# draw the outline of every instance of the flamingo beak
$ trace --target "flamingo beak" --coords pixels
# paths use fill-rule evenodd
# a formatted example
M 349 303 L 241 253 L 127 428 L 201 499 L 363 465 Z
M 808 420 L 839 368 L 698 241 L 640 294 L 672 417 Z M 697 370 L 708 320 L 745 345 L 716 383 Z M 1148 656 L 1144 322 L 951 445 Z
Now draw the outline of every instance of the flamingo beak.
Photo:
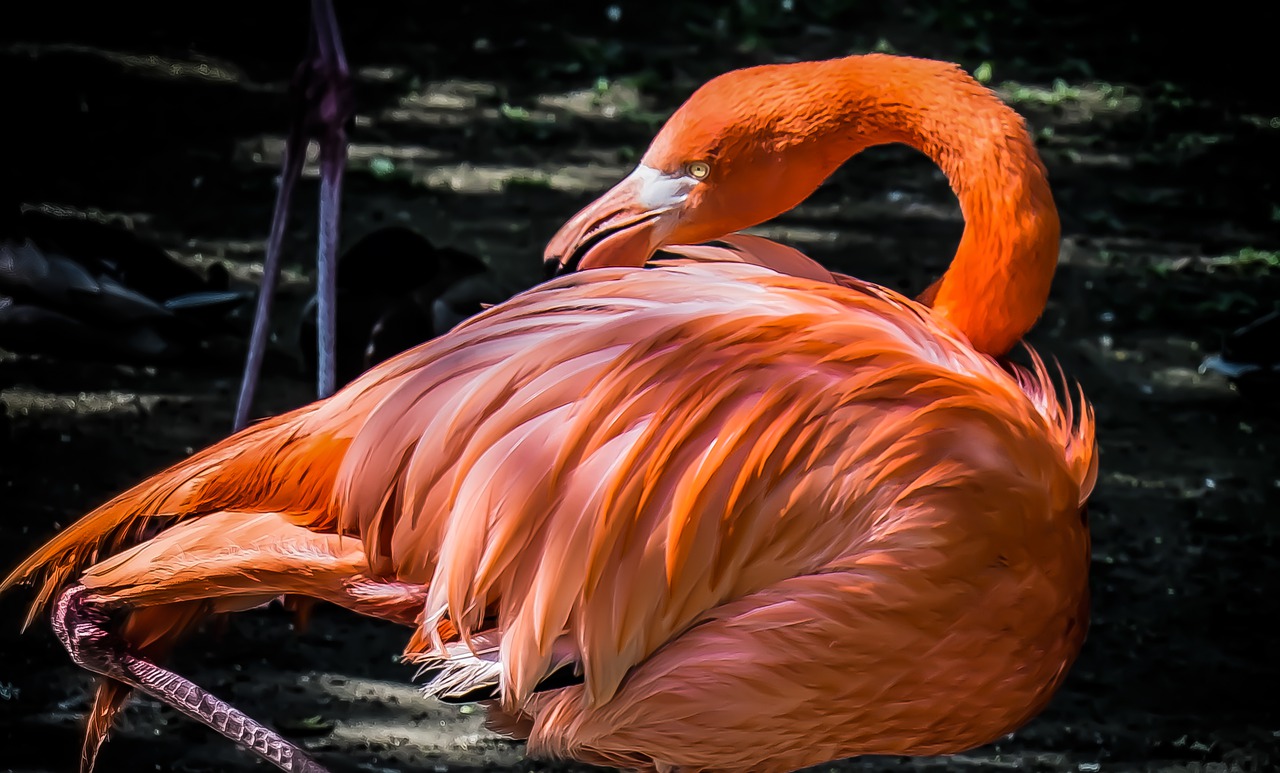
M 608 266 L 643 266 L 674 228 L 690 189 L 698 181 L 686 176 L 675 177 L 643 165 L 609 191 L 575 215 L 552 237 L 544 253 L 544 264 L 550 277 L 585 269 Z

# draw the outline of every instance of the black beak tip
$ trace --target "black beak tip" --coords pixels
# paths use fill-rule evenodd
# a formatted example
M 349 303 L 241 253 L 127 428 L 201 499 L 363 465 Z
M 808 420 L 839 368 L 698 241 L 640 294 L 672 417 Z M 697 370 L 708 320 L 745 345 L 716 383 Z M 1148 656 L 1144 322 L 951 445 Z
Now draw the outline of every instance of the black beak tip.
M 582 252 L 578 252 L 571 256 L 569 260 L 564 260 L 559 257 L 548 257 L 544 259 L 544 273 L 547 280 L 552 279 L 572 273 L 576 271 L 581 260 Z

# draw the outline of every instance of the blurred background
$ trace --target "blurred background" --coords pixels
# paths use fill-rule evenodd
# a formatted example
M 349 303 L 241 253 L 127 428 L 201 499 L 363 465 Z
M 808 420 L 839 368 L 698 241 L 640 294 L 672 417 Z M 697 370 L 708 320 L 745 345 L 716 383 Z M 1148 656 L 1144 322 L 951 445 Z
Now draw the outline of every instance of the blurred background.
M 1029 340 L 1080 383 L 1098 410 L 1102 471 L 1092 505 L 1095 613 L 1090 639 L 1066 686 L 1040 718 L 999 743 L 955 758 L 854 760 L 838 770 L 1261 771 L 1280 769 L 1280 676 L 1270 624 L 1280 613 L 1280 399 L 1274 379 L 1231 380 L 1199 364 L 1232 343 L 1231 332 L 1280 308 L 1280 100 L 1272 29 L 1254 5 L 1217 3 L 1183 14 L 1119 3 L 1009 0 L 881 3 L 832 0 L 562 4 L 519 1 L 448 4 L 338 1 L 337 8 L 357 100 L 341 219 L 343 249 L 396 225 L 477 258 L 504 295 L 540 280 L 542 247 L 561 222 L 631 169 L 666 116 L 706 79 L 738 66 L 879 51 L 954 60 L 1025 115 L 1047 166 L 1063 222 L 1062 259 L 1048 310 Z M 6 4 L 0 15 L 0 206 L 110 228 L 144 243 L 212 288 L 250 296 L 260 268 L 289 115 L 287 85 L 307 45 L 308 3 Z M 104 498 L 229 432 L 247 325 L 245 308 L 228 311 L 212 335 L 162 358 L 114 356 L 139 347 L 102 328 L 94 357 L 7 344 L 0 307 L 0 563 L 3 568 Z M 403 632 L 325 607 L 303 633 L 279 609 L 248 612 L 185 648 L 178 670 L 302 738 L 335 770 L 569 770 L 521 759 L 520 747 L 488 736 L 474 711 L 419 701 L 408 668 L 395 663 Z M 805 204 L 755 231 L 795 246 L 831 267 L 910 293 L 921 291 L 950 261 L 964 224 L 946 181 L 927 159 L 904 147 L 878 147 L 850 161 Z M 73 771 L 88 685 L 44 627 L 18 636 L 24 591 L 0 599 L 0 771 Z M 317 171 L 314 146 L 285 236 L 282 296 L 256 416 L 286 410 L 313 397 L 300 314 L 314 287 Z M 245 754 L 147 700 L 136 700 L 99 762 L 99 770 L 235 770 L 255 765 Z M 1280 329 L 1270 327 L 1245 346 L 1253 361 L 1276 362 Z M 391 262 L 384 273 L 393 287 L 407 268 Z

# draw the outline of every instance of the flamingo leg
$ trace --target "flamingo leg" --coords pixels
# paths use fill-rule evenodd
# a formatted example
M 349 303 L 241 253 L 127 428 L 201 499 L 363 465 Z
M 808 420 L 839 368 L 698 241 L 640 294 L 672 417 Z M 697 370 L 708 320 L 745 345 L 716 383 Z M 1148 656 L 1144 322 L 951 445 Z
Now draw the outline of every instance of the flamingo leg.
M 341 188 L 347 145 L 345 129 L 339 127 L 330 131 L 321 142 L 321 180 L 319 246 L 317 292 L 318 371 L 317 397 L 323 398 L 333 394 L 336 386 L 336 280 L 338 232 L 338 214 L 340 210 Z
M 270 314 L 280 271 L 280 251 L 293 191 L 300 174 L 306 154 L 307 140 L 300 123 L 295 123 L 291 128 L 285 144 L 283 156 L 283 170 L 273 213 L 247 357 L 238 397 L 233 429 L 238 431 L 247 425 L 253 397 L 256 389 L 266 348 Z
M 82 772 L 91 770 L 97 752 L 130 688 L 140 689 L 285 770 L 318 773 L 325 771 L 292 742 L 184 677 L 158 664 L 155 658 L 164 656 L 197 618 L 212 612 L 237 611 L 258 606 L 286 594 L 333 602 L 362 614 L 414 626 L 425 602 L 425 589 L 420 585 L 371 578 L 361 542 L 355 538 L 313 532 L 276 514 L 221 512 L 182 522 L 144 542 L 88 568 L 76 583 L 62 593 L 54 607 L 53 628 L 77 665 L 108 678 L 99 686 L 82 753 Z
M 342 85 L 325 90 L 318 107 L 319 121 L 323 127 L 320 142 L 321 191 L 320 195 L 317 305 L 318 351 L 317 397 L 324 398 L 333 393 L 336 383 L 336 278 L 341 188 L 347 153 L 346 124 L 353 111 L 349 85 L 350 75 L 331 0 L 313 0 L 312 11 L 316 42 L 328 83 Z
M 320 143 L 321 186 L 318 261 L 318 397 L 329 396 L 335 388 L 336 273 L 340 192 L 347 151 L 346 125 L 354 111 L 349 70 L 331 0 L 313 0 L 308 54 L 295 75 L 290 88 L 295 107 L 284 155 L 284 168 L 271 227 L 263 276 L 245 368 L 237 401 L 233 429 L 238 431 L 247 424 L 265 353 L 270 312 L 279 273 L 279 253 L 288 209 L 309 141 L 315 137 Z
M 63 592 L 55 606 L 52 623 L 55 632 L 76 663 L 84 668 L 141 690 L 216 731 L 232 741 L 245 746 L 283 770 L 295 773 L 328 773 L 325 769 L 276 732 L 185 678 L 134 652 L 128 644 L 111 634 L 108 628 L 108 615 L 103 606 L 87 599 L 88 589 L 81 585 L 74 585 Z

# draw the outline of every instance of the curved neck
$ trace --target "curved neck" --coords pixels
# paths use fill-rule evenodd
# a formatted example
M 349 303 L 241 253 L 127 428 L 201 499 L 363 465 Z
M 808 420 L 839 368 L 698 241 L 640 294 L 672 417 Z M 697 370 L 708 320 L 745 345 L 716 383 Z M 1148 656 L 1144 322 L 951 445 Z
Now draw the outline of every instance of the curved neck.
M 1045 169 L 1020 116 L 956 66 L 936 61 L 868 54 L 821 63 L 834 71 L 812 81 L 825 116 L 817 121 L 816 131 L 826 137 L 833 169 L 859 151 L 878 144 L 905 143 L 930 157 L 944 172 L 959 201 L 966 226 L 957 253 L 946 273 L 919 297 L 964 332 L 975 348 L 996 357 L 1005 354 L 1034 325 L 1044 309 L 1058 257 L 1060 226 Z

